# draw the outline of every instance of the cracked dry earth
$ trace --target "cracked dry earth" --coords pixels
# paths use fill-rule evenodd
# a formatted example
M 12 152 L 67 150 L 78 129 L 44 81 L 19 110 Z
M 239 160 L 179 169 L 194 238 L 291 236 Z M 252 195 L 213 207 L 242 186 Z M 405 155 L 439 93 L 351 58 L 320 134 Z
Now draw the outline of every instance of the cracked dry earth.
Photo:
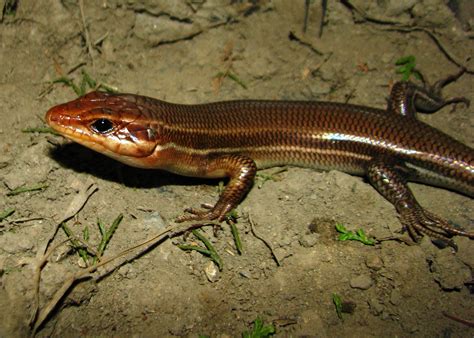
M 19 0 L 13 13 L 3 12 L 0 23 L 0 210 L 12 209 L 16 212 L 0 222 L 0 337 L 28 336 L 35 302 L 35 269 L 61 216 L 88 181 L 99 187 L 68 225 L 80 237 L 87 226 L 93 247 L 99 242 L 98 218 L 108 225 L 121 213 L 125 216 L 104 253 L 112 256 L 160 232 L 188 207 L 217 200 L 217 182 L 185 178 L 163 172 L 131 169 L 74 144 L 64 144 L 60 137 L 42 133 L 23 133 L 22 129 L 42 126 L 43 115 L 50 107 L 77 97 L 69 86 L 50 82 L 64 75 L 79 83 L 83 69 L 95 79 L 124 92 L 137 93 L 173 102 L 197 103 L 234 99 L 294 99 L 348 102 L 384 108 L 391 84 L 400 79 L 393 64 L 402 56 L 415 55 L 418 68 L 432 81 L 457 71 L 462 63 L 469 71 L 445 90 L 446 96 L 464 96 L 473 101 L 473 14 L 469 1 L 450 1 L 451 9 L 442 0 L 398 1 L 329 1 L 322 36 L 318 37 L 321 14 L 321 1 L 309 2 L 307 29 L 304 34 L 305 1 L 160 1 L 116 0 L 84 1 L 82 16 L 78 0 Z M 436 248 L 428 238 L 412 246 L 392 206 L 361 178 L 342 173 L 289 168 L 265 183 L 261 178 L 238 208 L 239 215 L 251 215 L 258 234 L 272 245 L 279 267 L 264 243 L 253 235 L 246 216 L 237 221 L 244 252 L 238 255 L 227 223 L 215 235 L 211 228 L 202 229 L 222 257 L 224 267 L 218 272 L 207 256 L 178 249 L 177 243 L 202 244 L 191 235 L 167 240 L 107 274 L 77 283 L 63 296 L 35 334 L 39 336 L 196 336 L 200 334 L 216 337 L 240 336 L 257 317 L 276 327 L 277 336 L 421 336 L 468 337 L 473 329 L 445 315 L 473 321 L 472 278 L 474 243 L 466 238 L 454 238 L 459 250 Z M 422 206 L 469 230 L 473 231 L 474 200 L 443 189 L 411 184 Z M 39 299 L 42 312 L 70 275 L 85 268 L 82 259 L 66 244 L 54 251 L 42 272 Z M 472 109 L 459 105 L 420 118 L 472 147 L 474 141 Z M 378 243 L 374 246 L 338 241 L 334 225 L 342 222 L 350 231 L 361 228 Z M 338 318 L 331 298 L 334 293 L 356 308 Z M 6 195 L 14 188 L 42 184 L 48 188 L 12 196 Z M 51 248 L 67 238 L 61 229 L 52 239 Z M 399 28 L 422 27 L 427 31 Z M 279 169 L 263 171 L 270 175 Z M 433 32 L 436 41 L 425 32 Z

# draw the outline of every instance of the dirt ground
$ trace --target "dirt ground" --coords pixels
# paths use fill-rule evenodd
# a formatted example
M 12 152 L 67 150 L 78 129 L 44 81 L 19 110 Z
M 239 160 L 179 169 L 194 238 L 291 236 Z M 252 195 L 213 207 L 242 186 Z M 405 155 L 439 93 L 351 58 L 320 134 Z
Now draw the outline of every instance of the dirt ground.
M 4 12 L 0 24 L 0 212 L 12 208 L 16 212 L 0 222 L 0 337 L 27 336 L 35 301 L 35 269 L 61 216 L 88 181 L 99 187 L 75 218 L 66 224 L 80 237 L 87 226 L 94 248 L 98 242 L 97 218 L 110 225 L 120 212 L 125 216 L 107 247 L 106 256 L 115 254 L 159 233 L 188 207 L 217 200 L 217 183 L 187 178 L 163 172 L 131 169 L 77 145 L 57 145 L 64 140 L 51 134 L 22 132 L 25 128 L 40 127 L 47 108 L 77 97 L 70 87 L 50 82 L 64 75 L 79 83 L 83 69 L 95 79 L 124 92 L 137 93 L 173 102 L 196 103 L 245 98 L 323 100 L 354 103 L 384 108 L 391 83 L 400 79 L 394 62 L 402 56 L 415 55 L 417 66 L 430 81 L 457 72 L 459 63 L 473 71 L 473 10 L 452 11 L 442 0 L 402 1 L 329 1 L 322 37 L 318 36 L 322 13 L 320 1 L 310 1 L 306 33 L 304 29 L 305 1 L 225 1 L 221 0 L 179 1 L 114 0 L 84 1 L 83 16 L 77 0 L 19 0 L 13 14 Z M 270 180 L 254 187 L 238 209 L 243 253 L 238 255 L 228 224 L 215 234 L 211 228 L 202 229 L 222 257 L 224 268 L 219 272 L 207 256 L 178 249 L 176 243 L 203 244 L 191 235 L 167 240 L 102 277 L 74 284 L 38 330 L 37 336 L 207 336 L 218 337 L 240 336 L 258 318 L 275 326 L 278 336 L 419 336 L 468 337 L 473 330 L 445 314 L 468 320 L 474 318 L 473 288 L 474 244 L 466 238 L 454 238 L 460 250 L 436 248 L 427 237 L 420 244 L 410 245 L 392 206 L 361 178 L 334 171 L 324 172 L 290 167 Z M 473 231 L 474 200 L 443 189 L 411 184 L 421 205 L 465 228 Z M 83 269 L 84 262 L 68 245 L 59 246 L 43 270 L 40 288 L 41 311 L 71 274 Z M 474 143 L 472 108 L 457 105 L 420 118 L 472 147 Z M 374 246 L 337 241 L 336 222 L 352 230 L 361 228 L 378 243 Z M 474 78 L 470 72 L 445 89 L 446 96 L 464 96 L 473 101 Z M 333 293 L 356 308 L 338 318 L 333 301 Z M 45 189 L 10 196 L 6 194 L 20 186 L 47 185 Z M 258 234 L 272 245 L 279 267 L 267 246 L 253 234 L 246 214 L 251 216 Z M 67 239 L 60 229 L 49 247 Z M 0 0 L 0 9 L 9 2 Z M 275 167 L 263 173 L 276 173 Z

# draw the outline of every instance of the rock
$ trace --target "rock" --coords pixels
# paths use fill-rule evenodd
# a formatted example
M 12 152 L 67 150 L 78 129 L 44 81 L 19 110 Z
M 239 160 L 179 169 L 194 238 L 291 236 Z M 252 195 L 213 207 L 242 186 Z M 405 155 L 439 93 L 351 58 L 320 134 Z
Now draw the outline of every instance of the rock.
M 402 299 L 402 297 L 399 289 L 393 289 L 390 296 L 390 303 L 391 303 L 396 306 L 400 304 Z
M 209 261 L 206 265 L 204 269 L 206 276 L 211 283 L 213 283 L 219 280 L 220 278 L 220 273 L 218 268 L 216 265 L 213 261 Z
M 202 29 L 199 25 L 179 20 L 175 20 L 168 16 L 163 15 L 156 17 L 143 12 L 136 15 L 136 22 L 133 31 L 136 36 L 141 39 L 146 41 L 149 44 L 153 46 L 166 42 L 170 42 L 188 38 L 200 32 Z
M 366 263 L 365 261 L 366 266 L 373 270 L 377 271 L 384 267 L 384 263 L 382 259 L 382 258 L 375 254 L 368 254 L 366 258 Z
M 29 251 L 34 248 L 34 244 L 33 239 L 18 233 L 7 232 L 0 237 L 0 249 L 11 254 L 15 254 L 17 253 Z
M 461 24 L 464 31 L 471 31 L 474 27 L 474 2 L 471 0 L 450 0 L 447 5 L 455 15 Z
M 52 168 L 52 161 L 48 161 L 48 156 L 46 156 L 49 151 L 49 146 L 43 141 L 42 143 L 36 144 L 28 148 L 16 157 L 10 167 L 15 168 L 15 169 L 4 175 L 2 178 L 7 187 L 12 190 L 25 185 L 37 184 L 46 181 L 48 174 Z M 19 174 L 19 170 L 21 170 L 21 175 Z
M 452 253 L 448 248 L 444 250 L 440 250 L 435 256 L 431 268 L 434 278 L 444 290 L 459 290 L 463 287 L 465 283 L 471 280 L 471 272 L 469 268 L 461 262 L 459 258 Z
M 459 237 L 455 239 L 458 246 L 458 251 L 456 254 L 457 258 L 472 269 L 474 269 L 474 245 L 472 245 L 472 240 L 466 237 Z
M 319 236 L 318 234 L 312 233 L 303 233 L 298 237 L 300 237 L 299 240 L 300 245 L 306 248 L 312 247 L 318 242 Z
M 371 310 L 374 315 L 379 315 L 384 311 L 384 307 L 378 300 L 374 299 L 370 299 L 368 303 Z
M 361 289 L 362 290 L 366 290 L 370 288 L 373 284 L 373 281 L 369 275 L 367 275 L 363 274 L 353 278 L 350 281 L 350 286 L 353 288 Z
M 148 230 L 151 229 L 156 230 L 160 230 L 165 229 L 166 225 L 160 213 L 156 211 L 148 214 L 143 218 L 142 223 L 141 221 L 144 230 Z

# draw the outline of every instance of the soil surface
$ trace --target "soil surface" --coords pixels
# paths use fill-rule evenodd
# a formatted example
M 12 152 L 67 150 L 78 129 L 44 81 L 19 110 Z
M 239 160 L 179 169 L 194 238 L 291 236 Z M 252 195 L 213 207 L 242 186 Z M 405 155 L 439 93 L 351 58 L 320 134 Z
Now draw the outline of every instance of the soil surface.
M 125 215 L 105 250 L 107 258 L 158 234 L 188 207 L 216 201 L 219 182 L 185 178 L 164 172 L 132 169 L 52 134 L 21 131 L 44 126 L 42 120 L 48 108 L 78 97 L 69 86 L 51 81 L 65 76 L 80 84 L 84 71 L 100 83 L 128 92 L 180 103 L 198 103 L 235 99 L 290 99 L 338 101 L 384 108 L 391 85 L 401 78 L 394 63 L 402 56 L 415 55 L 417 66 L 430 81 L 458 72 L 460 64 L 474 70 L 472 31 L 473 15 L 468 2 L 449 1 L 459 5 L 449 9 L 443 0 L 403 1 L 329 1 L 321 38 L 319 32 L 322 14 L 320 1 L 310 1 L 305 33 L 305 1 L 174 1 L 118 0 L 84 1 L 82 16 L 78 0 L 20 0 L 11 12 L 4 10 L 0 22 L 0 211 L 15 209 L 14 213 L 0 222 L 0 337 L 27 336 L 31 333 L 29 323 L 35 308 L 35 272 L 49 239 L 54 250 L 42 272 L 39 297 L 40 316 L 69 276 L 84 269 L 85 262 L 69 244 L 58 245 L 67 238 L 62 228 L 54 235 L 57 224 L 78 195 L 92 181 L 98 188 L 68 225 L 79 241 L 87 227 L 90 247 L 97 248 L 99 241 L 98 218 L 108 227 L 119 214 Z M 221 272 L 207 256 L 179 249 L 176 244 L 204 245 L 191 234 L 163 241 L 135 259 L 110 263 L 109 274 L 100 269 L 93 277 L 75 283 L 56 304 L 37 332 L 37 336 L 196 336 L 231 337 L 250 329 L 256 317 L 275 327 L 278 336 L 470 336 L 473 330 L 444 314 L 467 320 L 474 318 L 474 304 L 471 292 L 474 263 L 474 244 L 466 238 L 453 238 L 459 249 L 437 249 L 427 237 L 415 246 L 403 230 L 394 208 L 363 179 L 335 171 L 326 172 L 297 168 L 263 170 L 274 179 L 264 181 L 263 175 L 239 207 L 237 224 L 244 251 L 239 256 L 228 223 L 219 230 L 208 227 L 201 230 L 214 245 L 224 264 Z M 474 199 L 442 189 L 410 184 L 422 206 L 473 232 Z M 459 104 L 419 118 L 473 147 L 474 141 L 472 109 Z M 474 102 L 472 71 L 444 89 L 445 96 L 464 96 Z M 352 230 L 362 229 L 377 242 L 373 247 L 354 241 L 337 241 L 336 223 Z M 332 294 L 338 294 L 349 311 L 337 317 Z M 253 234 L 247 214 L 252 218 L 256 233 L 272 245 L 279 267 L 266 244 Z M 8 193 L 21 186 L 44 188 L 15 195 Z M 7 8 L 9 1 L 0 0 L 0 8 Z

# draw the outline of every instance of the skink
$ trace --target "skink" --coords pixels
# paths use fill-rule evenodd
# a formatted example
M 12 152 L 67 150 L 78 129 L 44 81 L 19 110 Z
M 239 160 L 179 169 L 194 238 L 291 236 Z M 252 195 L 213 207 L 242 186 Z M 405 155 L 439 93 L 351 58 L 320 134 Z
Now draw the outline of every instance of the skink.
M 474 150 L 415 118 L 416 110 L 434 112 L 446 104 L 463 101 L 462 97 L 444 101 L 440 95 L 443 85 L 460 76 L 460 73 L 436 84 L 429 90 L 407 82 L 398 82 L 393 86 L 388 107 L 384 110 L 349 104 L 303 101 L 269 101 L 247 100 L 190 105 L 175 104 L 139 95 L 92 92 L 73 101 L 51 108 L 46 115 L 46 121 L 57 132 L 76 142 L 131 166 L 165 170 L 182 175 L 205 178 L 229 177 L 229 182 L 215 205 L 201 210 L 188 209 L 189 213 L 177 220 L 224 220 L 227 213 L 236 207 L 251 187 L 257 170 L 273 166 L 290 165 L 326 169 L 335 169 L 353 174 L 366 176 L 374 187 L 396 207 L 403 224 L 416 241 L 424 234 L 446 240 L 456 234 L 474 238 L 474 233 L 455 228 L 446 221 L 421 207 L 407 185 L 407 181 L 415 181 L 448 188 L 472 197 L 474 193 Z

